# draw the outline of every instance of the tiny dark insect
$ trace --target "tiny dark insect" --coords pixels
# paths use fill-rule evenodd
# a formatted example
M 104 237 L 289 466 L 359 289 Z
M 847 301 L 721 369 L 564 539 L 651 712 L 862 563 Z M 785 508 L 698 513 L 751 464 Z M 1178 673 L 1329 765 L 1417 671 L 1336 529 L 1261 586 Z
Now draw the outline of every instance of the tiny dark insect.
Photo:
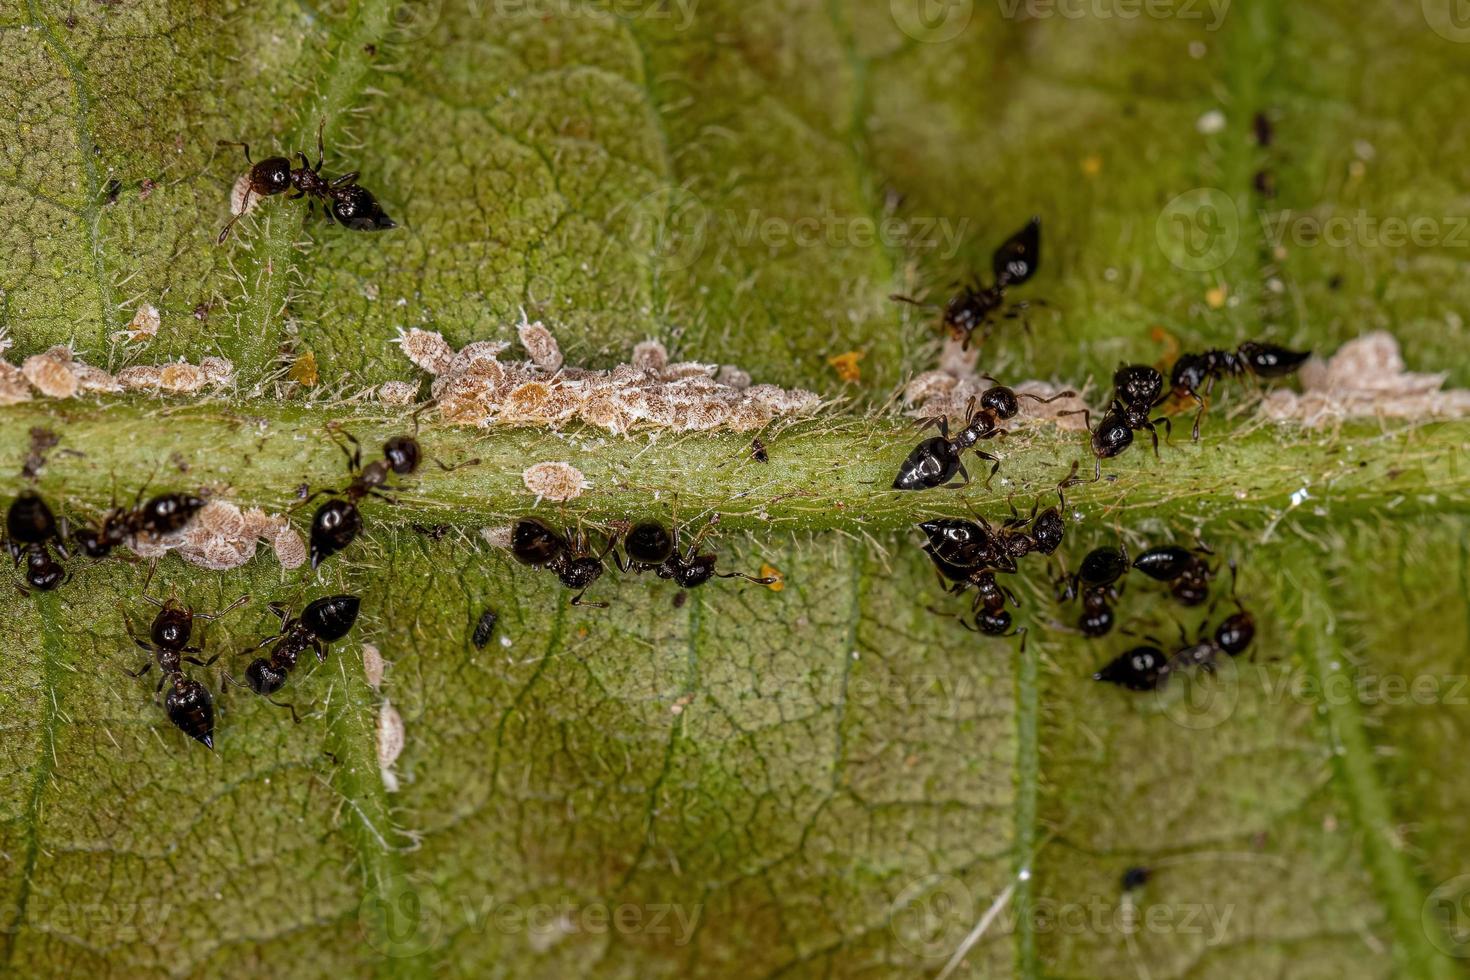
M 294 191 L 290 199 L 308 198 L 308 211 L 319 200 L 325 216 L 352 230 L 375 231 L 392 229 L 397 225 L 384 211 L 374 195 L 356 182 L 360 174 L 354 171 L 329 180 L 320 174 L 324 159 L 323 134 L 325 119 L 318 129 L 316 162 L 313 166 L 303 152 L 296 153 L 302 166 L 293 168 L 289 158 L 278 156 L 252 162 L 248 143 L 220 140 L 219 146 L 240 146 L 250 167 L 249 176 L 251 193 L 263 197 Z M 219 244 L 225 241 L 233 225 L 243 215 L 243 211 L 230 219 L 218 236 Z
M 1175 598 L 1184 606 L 1197 606 L 1208 600 L 1210 586 L 1214 572 L 1206 559 L 1188 549 L 1175 545 L 1155 547 L 1144 552 L 1135 559 L 1133 567 L 1156 581 L 1168 583 Z
M 142 677 L 157 663 L 161 676 L 156 690 L 161 691 L 166 682 L 172 685 L 164 703 L 166 716 L 181 732 L 213 749 L 214 718 L 212 698 L 204 685 L 186 676 L 182 670 L 185 663 L 207 668 L 218 659 L 218 654 L 205 661 L 189 654 L 201 653 L 204 645 L 190 645 L 195 619 L 210 621 L 220 618 L 248 601 L 249 596 L 242 596 L 226 608 L 212 614 L 197 614 L 188 606 L 172 598 L 161 601 L 148 594 L 146 580 L 142 594 L 145 600 L 159 607 L 146 639 L 139 635 L 131 618 L 124 609 L 124 620 L 128 634 L 137 646 L 153 656 L 140 669 L 128 672 L 131 676 Z
M 512 555 L 519 562 L 534 568 L 543 568 L 555 573 L 564 586 L 577 592 L 571 601 L 573 605 L 586 605 L 606 608 L 608 603 L 584 601 L 585 593 L 605 571 L 604 560 L 616 543 L 615 537 L 609 538 L 601 552 L 594 552 L 589 536 L 582 530 L 563 535 L 536 518 L 523 518 L 514 525 L 512 531 Z
M 752 458 L 761 463 L 765 463 L 769 462 L 769 458 L 766 446 L 759 437 L 755 437 L 752 441 L 751 452 Z
M 53 548 L 63 561 L 71 557 L 63 544 L 67 529 L 64 519 L 59 523 L 50 508 L 40 496 L 32 492 L 25 492 L 13 500 L 7 511 L 5 545 L 17 568 L 25 561 L 25 585 L 16 583 L 17 588 L 24 596 L 33 591 L 52 591 L 64 584 L 70 576 L 52 554 Z
M 937 426 L 941 436 L 925 440 L 912 450 L 901 466 L 891 488 L 901 490 L 920 490 L 946 486 L 957 474 L 964 480 L 959 486 L 968 485 L 970 478 L 962 462 L 964 450 L 973 449 L 978 456 L 993 463 L 986 482 L 987 488 L 1001 464 L 998 457 L 975 448 L 980 441 L 1006 437 L 1007 432 L 999 424 L 1014 418 L 1019 412 L 1019 398 L 1028 398 L 1042 404 L 1073 396 L 1075 392 L 1065 391 L 1047 398 L 1027 393 L 1018 393 L 986 376 L 994 384 L 967 404 L 965 426 L 951 437 L 947 417 L 937 417 L 926 420 L 923 427 Z
M 240 652 L 246 655 L 269 643 L 273 645 L 268 657 L 255 658 L 245 670 L 246 685 L 254 692 L 277 706 L 289 709 L 294 721 L 300 722 L 294 706 L 276 701 L 270 697 L 283 687 L 302 654 L 310 648 L 320 662 L 326 662 L 329 644 L 346 636 L 356 621 L 360 607 L 360 598 L 350 595 L 333 595 L 316 599 L 306 606 L 299 617 L 293 617 L 285 607 L 272 602 L 269 608 L 282 622 L 278 633 Z
M 1226 376 L 1237 377 L 1248 374 L 1257 378 L 1272 379 L 1285 377 L 1297 371 L 1310 356 L 1311 351 L 1294 351 L 1272 344 L 1260 342 L 1244 342 L 1234 351 L 1212 349 L 1200 353 L 1184 354 L 1174 364 L 1171 374 L 1172 393 L 1191 398 L 1199 407 L 1194 420 L 1192 435 L 1194 441 L 1199 441 L 1201 421 L 1208 407 L 1207 401 L 1217 380 Z
M 1168 437 L 1173 427 L 1166 415 L 1150 419 L 1151 411 L 1167 399 L 1162 374 L 1148 365 L 1122 365 L 1114 374 L 1114 400 L 1093 429 L 1090 410 L 1079 410 L 1084 416 L 1084 422 L 1091 431 L 1090 445 L 1095 458 L 1094 482 L 1101 479 L 1100 461 L 1121 455 L 1132 443 L 1134 431 L 1147 430 L 1151 436 L 1155 457 L 1159 457 L 1159 442 L 1156 427 L 1162 423 Z M 1066 481 L 1069 486 L 1081 481 L 1074 477 Z M 1080 412 L 1061 413 L 1067 415 Z
M 1023 314 L 1030 304 L 1025 302 L 1016 303 L 1003 314 L 1006 291 L 1029 281 L 1039 267 L 1041 246 L 1040 239 L 1040 217 L 1033 217 L 1028 223 L 1002 243 L 992 255 L 993 286 L 984 286 L 978 279 L 966 285 L 944 306 L 942 322 L 952 337 L 968 348 L 977 329 L 982 331 L 982 339 L 988 337 L 996 319 L 1020 319 L 1029 332 L 1029 324 Z M 907 296 L 895 294 L 889 297 L 893 300 L 919 306 L 927 305 Z
M 1116 585 L 1129 568 L 1127 552 L 1125 548 L 1099 547 L 1088 553 L 1083 560 L 1077 572 L 1068 579 L 1063 580 L 1064 585 L 1059 597 L 1064 601 L 1080 596 L 1082 606 L 1079 627 L 1084 635 L 1095 638 L 1105 635 L 1111 631 L 1115 621 L 1112 605 L 1118 598 L 1121 589 Z
M 329 434 L 346 456 L 350 482 L 343 489 L 321 489 L 309 494 L 292 508 L 299 507 L 319 496 L 325 495 L 332 498 L 318 508 L 313 517 L 310 534 L 310 552 L 312 567 L 317 568 L 325 559 L 349 546 L 364 529 L 358 503 L 370 495 L 395 504 L 395 499 L 384 491 L 390 475 L 407 476 L 417 472 L 423 457 L 422 450 L 414 435 L 393 436 L 384 442 L 382 449 L 383 458 L 363 465 L 361 444 L 352 434 L 330 427 Z M 446 472 L 480 463 L 476 458 L 451 467 L 435 459 L 435 463 Z
M 654 572 L 659 578 L 671 580 L 682 589 L 696 588 L 715 578 L 741 578 L 757 584 L 770 585 L 780 580 L 775 577 L 759 577 L 737 572 L 717 572 L 717 555 L 699 553 L 700 545 L 718 523 L 717 514 L 692 538 L 687 548 L 680 550 L 678 525 L 670 529 L 657 522 L 643 522 L 633 526 L 623 535 L 622 544 L 626 560 L 614 552 L 614 560 L 622 572 Z
M 1134 866 L 1126 869 L 1121 878 L 1121 883 L 1123 891 L 1134 891 L 1144 886 L 1151 878 L 1152 872 L 1148 867 Z
M 104 203 L 109 206 L 116 203 L 123 188 L 123 183 L 115 178 L 107 180 L 104 190 Z
M 487 609 L 481 615 L 472 634 L 472 643 L 478 649 L 482 649 L 491 639 L 499 617 L 493 610 Z
M 1092 676 L 1094 680 L 1114 684 L 1130 690 L 1142 692 L 1157 690 L 1169 670 L 1167 659 L 1161 650 L 1153 646 L 1138 646 L 1123 653 L 1105 665 Z

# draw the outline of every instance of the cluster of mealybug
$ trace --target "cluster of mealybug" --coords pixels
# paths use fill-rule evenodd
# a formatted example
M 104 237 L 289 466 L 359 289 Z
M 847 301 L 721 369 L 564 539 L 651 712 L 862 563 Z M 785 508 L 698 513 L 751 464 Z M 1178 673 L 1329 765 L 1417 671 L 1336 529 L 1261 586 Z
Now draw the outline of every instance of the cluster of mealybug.
M 697 533 L 687 546 L 681 548 L 677 526 L 671 528 L 657 522 L 644 522 L 619 528 L 620 532 L 607 536 L 600 551 L 592 546 L 590 535 L 581 530 L 559 532 L 537 518 L 523 518 L 514 524 L 511 534 L 511 553 L 520 564 L 553 572 L 565 587 L 576 591 L 571 604 L 606 607 L 608 603 L 584 601 L 585 593 L 606 569 L 606 559 L 611 556 L 616 567 L 623 573 L 652 571 L 660 578 L 671 580 L 682 590 L 695 588 L 714 578 L 741 578 L 758 584 L 771 585 L 778 579 L 716 570 L 717 558 L 714 554 L 701 554 L 699 550 L 704 538 L 715 525 L 713 520 Z M 616 550 L 621 541 L 622 555 Z
M 324 156 L 322 133 L 325 123 L 323 119 L 317 135 L 317 160 L 313 166 L 303 152 L 296 153 L 301 165 L 293 169 L 289 157 L 275 156 L 252 163 L 249 145 L 243 142 L 219 141 L 219 146 L 240 146 L 251 168 L 247 175 L 247 202 L 256 197 L 269 197 L 292 191 L 291 199 L 308 198 L 308 210 L 318 201 L 329 221 L 334 220 L 351 230 L 376 231 L 394 228 L 396 224 L 384 211 L 372 193 L 357 183 L 359 174 L 354 171 L 329 180 L 321 175 Z M 235 222 L 250 210 L 249 203 L 243 205 L 219 233 L 218 241 L 223 244 Z

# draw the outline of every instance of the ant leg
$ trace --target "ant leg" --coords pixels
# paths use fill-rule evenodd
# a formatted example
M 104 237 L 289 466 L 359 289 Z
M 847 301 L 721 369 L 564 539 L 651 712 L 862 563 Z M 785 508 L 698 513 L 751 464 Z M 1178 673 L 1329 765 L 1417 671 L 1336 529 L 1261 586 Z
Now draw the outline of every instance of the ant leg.
M 946 489 L 962 489 L 968 486 L 971 482 L 971 478 L 962 461 L 957 466 L 957 471 L 962 480 L 959 484 L 951 483 L 944 484 Z M 984 458 L 988 454 L 981 453 L 976 452 Z M 987 457 L 992 459 L 995 457 Z
M 938 309 L 939 307 L 934 304 L 928 304 L 914 298 L 897 293 L 888 295 L 890 300 L 926 309 Z
M 1194 418 L 1192 430 L 1192 442 L 1198 442 L 1200 438 L 1201 422 L 1207 408 L 1207 402 L 1196 392 L 1192 391 L 1188 393 L 1190 398 L 1198 404 L 1199 408 Z
M 1090 418 L 1090 409 L 1083 409 L 1081 410 L 1074 410 L 1058 413 L 1058 418 L 1082 414 L 1084 417 L 1084 425 L 1090 432 L 1092 428 Z
M 339 189 L 354 184 L 357 180 L 359 176 L 359 172 L 354 171 L 342 175 L 332 180 L 328 185 L 334 189 Z
M 1154 423 L 1145 420 L 1144 426 L 1149 431 L 1151 438 L 1153 451 L 1157 460 L 1161 458 L 1159 451 L 1159 440 Z
M 1077 393 L 1070 389 L 1061 392 L 1050 397 L 1044 398 L 1036 394 L 1021 392 L 1016 393 L 1018 397 L 1031 399 L 1042 404 L 1046 404 L 1066 398 L 1076 397 Z
M 237 141 L 217 140 L 216 147 L 238 146 L 243 149 L 247 163 L 253 163 L 249 146 L 247 142 Z
M 1153 420 L 1151 424 L 1156 425 L 1163 424 L 1166 430 L 1165 443 L 1171 445 L 1172 429 L 1172 421 L 1166 416 L 1161 416 Z
M 1101 480 L 1100 460 L 1094 457 L 1095 471 L 1094 476 L 1090 481 L 1075 475 L 1079 467 L 1078 463 L 1074 462 L 1071 472 L 1068 477 L 1058 485 L 1059 497 L 1064 489 L 1084 483 L 1095 483 Z
M 717 572 L 716 576 L 722 578 L 741 578 L 753 583 L 763 585 L 772 585 L 782 580 L 778 577 L 774 576 L 759 577 L 737 572 L 727 572 L 723 573 Z
M 301 720 L 296 710 L 292 704 L 279 702 L 268 696 L 264 699 L 271 704 L 278 707 L 288 709 L 292 717 L 293 723 L 299 724 Z
M 219 619 L 248 602 L 251 596 L 248 594 L 243 595 L 226 607 L 212 614 L 196 614 L 195 618 L 208 621 Z
M 325 117 L 320 117 L 317 138 L 318 159 L 315 169 L 319 171 L 323 165 L 324 159 L 324 147 L 323 136 L 325 124 Z
M 977 449 L 975 452 L 981 458 L 988 461 L 992 461 L 993 465 L 986 479 L 985 484 L 987 490 L 990 489 L 991 483 L 999 468 L 1001 462 L 1000 458 Z
M 233 225 L 243 216 L 243 211 L 242 214 L 232 216 L 231 218 L 223 228 L 217 237 L 217 244 L 223 244 L 228 238 Z
M 347 456 L 350 473 L 357 474 L 361 469 L 361 445 L 358 439 L 352 434 L 333 425 L 329 424 L 327 428 L 329 436 Z M 351 447 L 344 443 L 343 439 L 350 443 Z
M 194 665 L 206 668 L 213 665 L 219 658 L 221 654 L 215 654 L 206 661 L 202 661 L 194 657 L 188 657 L 182 658 L 184 662 Z
M 585 596 L 587 590 L 584 590 L 572 598 L 571 605 L 576 606 L 586 606 L 600 608 L 608 608 L 610 603 L 599 601 L 584 601 L 583 597 Z
M 141 677 L 148 673 L 154 665 L 151 660 L 144 664 L 144 666 L 135 671 L 123 670 L 128 676 L 136 678 Z
M 312 170 L 309 160 L 303 152 L 298 151 L 295 155 L 299 157 L 301 161 L 303 169 Z M 319 167 L 315 169 L 320 169 Z
M 309 495 L 291 506 L 289 510 L 294 511 L 320 496 L 340 496 L 342 491 L 331 488 L 324 488 L 313 492 Z
M 311 642 L 316 657 L 320 663 L 325 663 L 328 657 L 329 649 L 322 642 L 319 638 L 313 637 Z
M 147 593 L 157 566 L 157 560 L 155 559 L 150 562 L 149 568 L 142 590 L 142 598 L 160 608 L 164 606 L 163 602 Z

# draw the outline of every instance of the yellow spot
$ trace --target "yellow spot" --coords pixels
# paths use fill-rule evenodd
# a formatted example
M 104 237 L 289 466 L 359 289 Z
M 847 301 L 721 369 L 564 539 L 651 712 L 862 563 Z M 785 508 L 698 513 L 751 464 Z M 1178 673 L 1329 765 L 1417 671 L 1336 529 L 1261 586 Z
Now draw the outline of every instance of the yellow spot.
M 768 563 L 763 563 L 760 570 L 759 577 L 764 578 L 775 578 L 774 582 L 769 583 L 766 587 L 775 592 L 783 591 L 784 587 L 784 575 L 780 570 Z
M 315 385 L 319 378 L 318 366 L 313 352 L 308 351 L 296 357 L 288 372 L 288 378 L 306 387 L 311 387 Z
M 849 351 L 829 358 L 828 362 L 835 370 L 840 380 L 847 382 L 857 382 L 861 377 L 859 362 L 866 356 L 864 351 Z
M 1081 169 L 1084 175 L 1090 177 L 1095 177 L 1099 175 L 1103 166 L 1103 161 L 1101 157 L 1095 153 L 1084 158 L 1081 162 Z
M 1226 301 L 1227 291 L 1225 287 L 1221 286 L 1217 286 L 1207 291 L 1205 297 L 1206 301 L 1210 308 L 1218 310 L 1223 307 Z

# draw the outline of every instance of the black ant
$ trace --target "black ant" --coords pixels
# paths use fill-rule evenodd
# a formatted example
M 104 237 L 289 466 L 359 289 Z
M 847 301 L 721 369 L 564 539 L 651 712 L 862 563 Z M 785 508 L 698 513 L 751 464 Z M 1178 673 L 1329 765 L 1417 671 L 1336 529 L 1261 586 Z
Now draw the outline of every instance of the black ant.
M 58 523 L 51 509 L 38 494 L 27 492 L 17 497 L 8 508 L 6 520 L 6 547 L 17 568 L 25 560 L 27 586 L 15 586 L 24 596 L 33 591 L 53 591 L 69 579 L 70 575 L 51 554 L 52 548 L 65 560 L 70 557 L 63 543 L 66 532 L 65 521 Z
M 1155 457 L 1159 458 L 1159 442 L 1156 427 L 1163 423 L 1168 438 L 1173 426 L 1166 415 L 1150 420 L 1151 411 L 1167 399 L 1163 378 L 1159 371 L 1147 365 L 1122 365 L 1114 374 L 1114 398 L 1095 429 L 1091 429 L 1091 410 L 1079 410 L 1091 432 L 1091 447 L 1095 457 L 1094 483 L 1101 479 L 1100 460 L 1119 456 L 1132 444 L 1135 430 L 1147 430 L 1151 435 Z M 1072 476 L 1067 482 L 1069 486 L 1082 481 Z
M 1135 559 L 1132 567 L 1157 581 L 1168 583 L 1175 599 L 1185 606 L 1197 606 L 1207 601 L 1214 571 L 1205 559 L 1188 549 L 1175 545 L 1155 547 L 1144 552 Z
M 927 420 L 922 427 L 937 426 L 941 436 L 922 441 L 906 458 L 892 485 L 893 490 L 919 490 L 945 486 L 958 473 L 966 485 L 971 480 L 962 462 L 963 451 L 973 449 L 981 458 L 994 463 L 986 482 L 987 487 L 1000 465 L 999 457 L 974 448 L 979 441 L 1005 436 L 1006 432 L 998 426 L 1000 422 L 1012 419 L 1020 412 L 1019 398 L 1028 398 L 1043 404 L 1074 395 L 1074 391 L 1066 391 L 1047 398 L 1027 393 L 1019 394 L 1010 388 L 996 383 L 982 393 L 978 399 L 972 397 L 967 405 L 965 426 L 951 437 L 947 418 L 942 416 Z
M 382 491 L 390 475 L 407 476 L 417 472 L 422 459 L 422 449 L 414 435 L 402 435 L 389 438 L 382 447 L 383 458 L 363 465 L 361 443 L 351 434 L 330 428 L 329 433 L 347 458 L 350 483 L 343 489 L 324 489 L 313 492 L 294 506 L 299 507 L 318 496 L 327 495 L 333 497 L 318 508 L 313 517 L 310 534 L 310 553 L 313 570 L 326 559 L 351 544 L 364 528 L 358 504 L 365 497 L 374 496 L 395 504 L 395 499 Z M 479 459 L 452 466 L 433 460 L 439 467 L 447 472 L 465 466 L 478 465 Z
M 157 663 L 161 676 L 156 690 L 161 691 L 165 683 L 171 682 L 172 686 L 165 698 L 165 710 L 170 722 L 185 734 L 212 749 L 214 722 L 212 699 L 205 685 L 186 676 L 182 668 L 185 663 L 208 668 L 218 658 L 218 654 L 207 661 L 184 655 L 202 653 L 202 646 L 189 646 L 195 619 L 210 621 L 220 618 L 247 602 L 249 597 L 244 595 L 227 607 L 214 614 L 195 614 L 190 607 L 171 598 L 161 601 L 148 594 L 146 580 L 142 598 L 160 608 L 152 623 L 148 639 L 139 636 L 128 613 L 123 611 L 127 632 L 137 646 L 154 656 L 138 670 L 127 672 L 134 677 L 143 677 Z
M 128 537 L 143 534 L 163 536 L 183 530 L 208 501 L 188 493 L 171 493 L 156 496 L 141 504 L 135 504 L 132 508 L 112 507 L 96 528 L 81 528 L 74 533 L 73 540 L 89 558 L 100 559 L 107 557 L 115 547 L 122 545 Z
M 1003 305 L 1006 291 L 1029 280 L 1040 265 L 1040 217 L 1033 217 L 1026 225 L 1001 244 L 992 255 L 992 270 L 994 285 L 987 287 L 976 281 L 964 286 L 943 308 L 943 326 L 968 349 L 975 330 L 985 328 L 981 337 L 988 337 L 992 324 Z M 1020 318 L 1029 331 L 1023 314 L 1030 304 L 1021 301 L 1002 317 L 1006 319 Z M 893 294 L 889 299 L 917 306 L 927 305 L 905 295 Z
M 1200 437 L 1200 425 L 1215 383 L 1221 377 L 1249 374 L 1259 378 L 1281 378 L 1293 373 L 1310 357 L 1311 351 L 1298 352 L 1270 343 L 1244 342 L 1233 351 L 1214 349 L 1195 354 L 1184 354 L 1175 362 L 1171 374 L 1173 392 L 1191 398 L 1199 407 L 1193 424 L 1192 439 L 1197 442 Z
M 626 561 L 614 552 L 614 560 L 621 571 L 653 571 L 659 578 L 671 580 L 682 589 L 693 589 L 715 578 L 742 578 L 755 584 L 770 585 L 779 580 L 774 577 L 758 577 L 738 572 L 716 572 L 717 555 L 699 553 L 699 547 L 705 537 L 718 523 L 717 514 L 693 538 L 686 549 L 680 550 L 678 525 L 671 530 L 656 522 L 644 522 L 631 527 L 622 538 Z
M 397 225 L 384 211 L 372 193 L 356 183 L 359 175 L 356 170 L 327 181 L 320 173 L 324 160 L 323 133 L 325 120 L 321 121 L 317 138 L 318 157 L 314 167 L 303 152 L 297 151 L 302 166 L 293 169 L 289 157 L 273 156 L 253 164 L 247 142 L 218 140 L 218 146 L 241 146 L 248 164 L 252 163 L 249 173 L 250 193 L 262 197 L 277 195 L 294 189 L 291 200 L 309 197 L 308 210 L 316 200 L 322 201 L 324 214 L 351 230 L 374 231 L 392 229 Z M 218 236 L 218 244 L 225 241 L 234 223 L 247 212 L 243 210 L 230 219 Z
M 519 562 L 534 568 L 544 568 L 554 572 L 565 587 L 578 591 L 571 601 L 572 605 L 584 605 L 607 608 L 606 602 L 584 602 L 583 598 L 590 587 L 605 571 L 604 560 L 615 544 L 615 538 L 610 538 L 601 553 L 592 551 L 589 535 L 580 530 L 568 535 L 560 534 L 536 518 L 523 518 L 514 525 L 512 532 L 512 555 Z
M 327 644 L 345 637 L 356 622 L 360 606 L 360 598 L 350 595 L 333 595 L 316 599 L 306 606 L 299 617 L 292 617 L 284 606 L 274 603 L 268 607 L 281 621 L 281 627 L 277 635 L 264 639 L 240 653 L 247 654 L 269 643 L 274 643 L 268 658 L 256 658 L 246 668 L 245 677 L 248 688 L 274 705 L 290 710 L 293 721 L 300 722 L 294 706 L 275 701 L 270 696 L 283 687 L 302 654 L 309 648 L 313 650 L 319 662 L 325 662 L 328 652 Z
M 1100 637 L 1110 632 L 1114 624 L 1112 605 L 1121 593 L 1117 583 L 1129 569 L 1128 555 L 1125 548 L 1099 547 L 1088 553 L 1084 558 L 1077 572 L 1068 579 L 1064 579 L 1065 585 L 1060 594 L 1062 602 L 1081 596 L 1083 609 L 1079 622 L 1079 629 L 1088 637 Z

